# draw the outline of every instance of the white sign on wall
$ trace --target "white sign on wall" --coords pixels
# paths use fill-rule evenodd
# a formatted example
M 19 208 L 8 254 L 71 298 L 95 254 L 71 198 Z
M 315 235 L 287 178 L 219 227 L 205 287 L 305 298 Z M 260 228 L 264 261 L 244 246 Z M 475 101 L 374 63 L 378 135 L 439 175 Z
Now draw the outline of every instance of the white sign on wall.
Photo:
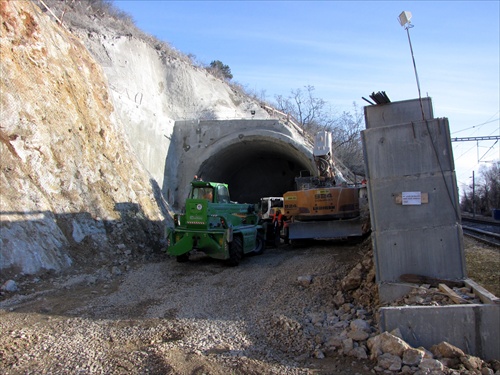
M 422 197 L 421 192 L 402 192 L 402 205 L 421 205 L 422 203 Z

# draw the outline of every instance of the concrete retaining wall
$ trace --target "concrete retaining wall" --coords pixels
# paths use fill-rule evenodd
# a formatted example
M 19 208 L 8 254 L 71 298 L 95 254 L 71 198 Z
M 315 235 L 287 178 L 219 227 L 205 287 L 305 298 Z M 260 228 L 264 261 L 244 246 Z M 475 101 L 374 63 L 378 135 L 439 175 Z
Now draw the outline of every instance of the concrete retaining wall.
M 396 328 L 400 330 L 404 340 L 414 347 L 422 346 L 428 348 L 443 341 L 447 342 L 460 348 L 466 353 L 477 356 L 485 360 L 500 359 L 500 305 L 476 304 L 470 305 L 439 306 L 435 307 L 426 306 L 406 307 L 386 307 L 380 309 L 380 324 L 383 331 L 391 331 Z
M 371 235 L 374 246 L 377 279 L 380 283 L 397 282 L 402 274 L 414 274 L 453 280 L 465 278 L 464 261 L 459 254 L 454 255 L 463 246 L 461 225 L 449 225 L 447 226 L 432 226 L 407 230 L 392 230 L 381 232 L 375 232 Z M 386 300 L 383 291 L 385 285 L 381 284 L 381 299 Z
M 425 173 L 440 173 L 444 171 L 454 171 L 454 166 L 449 129 L 448 119 L 443 118 L 392 125 L 382 127 L 368 128 L 362 132 L 365 143 L 365 159 L 367 171 L 372 180 L 400 176 L 415 175 Z
M 372 236 L 377 272 L 377 280 L 381 285 L 381 298 L 385 299 L 383 291 L 385 282 L 398 282 L 400 275 L 408 273 L 451 279 L 462 279 L 466 277 L 458 194 L 447 119 L 432 119 L 422 121 L 378 127 L 371 127 L 362 132 L 366 168 L 368 179 L 368 189 L 372 227 Z
M 427 97 L 428 98 L 422 98 L 421 106 L 419 100 L 412 99 L 403 101 L 393 102 L 386 104 L 367 106 L 364 108 L 365 120 L 367 128 L 379 127 L 398 124 L 407 123 L 413 121 L 422 121 L 422 109 L 424 113 L 425 119 L 430 119 L 434 118 L 431 98 Z
M 402 274 L 415 274 L 441 279 L 462 280 L 467 284 L 458 191 L 456 181 L 449 129 L 448 119 L 433 119 L 430 97 L 422 101 L 425 119 L 422 121 L 422 112 L 419 100 L 413 100 L 365 107 L 366 130 L 362 131 L 362 137 L 367 174 L 372 236 L 380 303 L 387 303 L 408 293 L 415 285 L 398 282 Z M 405 341 L 415 347 L 422 346 L 429 349 L 433 345 L 446 341 L 460 348 L 465 352 L 487 360 L 500 358 L 500 305 L 497 297 L 489 296 L 484 304 L 444 306 L 422 306 L 384 307 L 380 309 L 380 327 L 382 331 L 391 331 L 399 327 Z

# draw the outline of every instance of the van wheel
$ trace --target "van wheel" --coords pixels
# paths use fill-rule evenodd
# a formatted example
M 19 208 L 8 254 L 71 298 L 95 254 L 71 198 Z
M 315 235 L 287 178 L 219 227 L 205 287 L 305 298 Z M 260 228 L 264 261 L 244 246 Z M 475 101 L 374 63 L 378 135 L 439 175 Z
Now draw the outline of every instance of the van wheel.
M 274 242 L 274 229 L 272 223 L 268 222 L 263 223 L 263 224 L 265 236 L 265 242 L 269 244 L 273 244 Z
M 261 232 L 257 232 L 256 239 L 256 246 L 253 252 L 256 255 L 260 255 L 264 252 L 265 246 L 265 241 L 264 236 Z
M 229 258 L 227 261 L 228 265 L 233 267 L 238 265 L 242 259 L 244 254 L 243 251 L 243 245 L 242 238 L 239 236 L 235 236 L 234 235 L 233 240 L 230 244 L 229 249 Z

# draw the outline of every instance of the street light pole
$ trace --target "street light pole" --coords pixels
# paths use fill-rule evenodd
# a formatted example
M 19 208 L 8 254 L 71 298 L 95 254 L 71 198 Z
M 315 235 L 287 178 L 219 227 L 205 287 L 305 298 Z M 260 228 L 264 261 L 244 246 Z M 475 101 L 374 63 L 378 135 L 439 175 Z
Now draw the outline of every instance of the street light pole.
M 414 55 L 410 36 L 409 29 L 415 26 L 410 22 L 412 16 L 411 12 L 407 11 L 403 11 L 399 16 L 399 21 L 401 26 L 404 27 L 407 33 L 410 48 L 412 59 L 417 86 L 420 104 L 422 118 L 425 122 L 425 116 L 422 102 L 420 85 Z

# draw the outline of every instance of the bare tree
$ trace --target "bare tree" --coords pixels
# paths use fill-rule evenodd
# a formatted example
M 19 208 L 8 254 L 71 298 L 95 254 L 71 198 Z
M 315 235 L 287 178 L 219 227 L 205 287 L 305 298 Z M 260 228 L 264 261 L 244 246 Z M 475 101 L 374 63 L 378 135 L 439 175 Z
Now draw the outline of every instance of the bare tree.
M 327 129 L 332 132 L 332 134 L 335 156 L 348 166 L 351 171 L 358 175 L 365 175 L 364 162 L 362 148 L 361 138 L 360 134 L 363 129 L 363 123 L 364 117 L 362 112 L 357 105 L 353 102 L 353 110 L 349 112 L 344 111 L 341 115 L 333 119 L 333 124 Z
M 275 105 L 278 110 L 291 115 L 308 134 L 313 135 L 318 131 L 325 130 L 332 132 L 333 139 L 334 157 L 338 159 L 350 169 L 354 173 L 360 175 L 364 175 L 364 165 L 360 135 L 362 129 L 363 119 L 363 114 L 353 102 L 353 112 L 348 112 L 344 111 L 340 116 L 335 113 L 325 100 L 314 96 L 315 87 L 311 86 L 305 86 L 304 89 L 296 89 L 291 91 L 291 95 L 287 97 L 280 95 L 275 96 L 276 103 Z
M 475 186 L 471 185 L 465 190 L 461 199 L 461 209 L 468 212 L 472 212 L 474 207 L 477 213 L 488 215 L 490 214 L 492 209 L 500 208 L 500 160 L 488 167 L 484 165 L 480 167 L 477 180 L 473 182 Z
M 299 88 L 291 91 L 291 95 L 287 97 L 280 95 L 275 96 L 277 109 L 292 116 L 307 133 L 314 133 L 328 125 L 331 117 L 327 108 L 327 102 L 320 98 L 314 97 L 314 87 L 309 85 L 304 87 L 304 89 Z

